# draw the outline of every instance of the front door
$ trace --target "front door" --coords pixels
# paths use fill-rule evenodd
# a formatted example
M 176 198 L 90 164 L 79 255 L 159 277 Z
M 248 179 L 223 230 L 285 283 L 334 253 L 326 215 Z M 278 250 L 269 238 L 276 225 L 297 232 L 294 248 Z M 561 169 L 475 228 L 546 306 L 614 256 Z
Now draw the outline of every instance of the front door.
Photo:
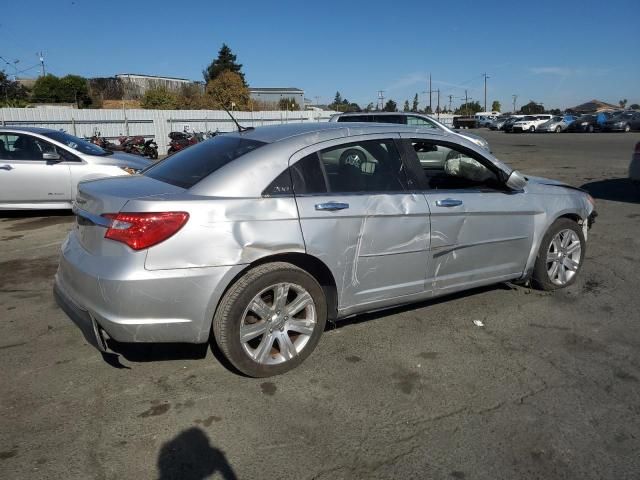
M 15 204 L 30 204 L 34 206 L 65 202 L 69 202 L 71 198 L 71 182 L 69 165 L 61 162 L 64 158 L 57 160 L 45 160 L 42 155 L 46 153 L 58 154 L 55 146 L 39 138 L 30 135 L 0 132 L 0 201 L 5 207 Z
M 333 273 L 338 289 L 339 311 L 351 313 L 378 305 L 383 306 L 390 300 L 423 292 L 429 233 L 428 207 L 423 194 L 408 191 L 406 174 L 395 140 L 387 137 L 365 136 L 333 141 L 307 148 L 291 158 L 291 173 L 307 252 L 323 261 Z
M 419 170 L 424 176 L 422 180 L 423 191 L 431 212 L 431 234 L 430 261 L 426 272 L 427 286 L 432 288 L 435 294 L 441 294 L 485 284 L 493 283 L 517 277 L 523 273 L 533 240 L 534 230 L 534 217 L 537 213 L 523 192 L 508 191 L 499 179 L 497 169 L 492 162 L 473 151 L 451 143 L 408 137 L 404 147 L 410 152 L 415 152 L 414 161 L 421 163 Z M 439 153 L 440 164 L 434 163 L 435 152 Z

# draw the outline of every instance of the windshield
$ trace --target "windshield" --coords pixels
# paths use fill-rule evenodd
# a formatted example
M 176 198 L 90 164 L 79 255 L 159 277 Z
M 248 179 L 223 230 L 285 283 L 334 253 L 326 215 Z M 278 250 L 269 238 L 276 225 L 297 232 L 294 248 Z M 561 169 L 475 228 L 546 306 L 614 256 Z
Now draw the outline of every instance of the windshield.
M 220 135 L 192 146 L 166 158 L 143 172 L 144 175 L 164 182 L 184 188 L 190 188 L 198 182 L 228 163 L 266 144 L 265 143 L 236 136 L 228 136 Z
M 42 134 L 77 151 L 84 154 L 98 156 L 104 156 L 109 155 L 113 152 L 109 152 L 94 144 L 74 136 L 62 131 L 57 131 L 53 132 L 49 132 Z

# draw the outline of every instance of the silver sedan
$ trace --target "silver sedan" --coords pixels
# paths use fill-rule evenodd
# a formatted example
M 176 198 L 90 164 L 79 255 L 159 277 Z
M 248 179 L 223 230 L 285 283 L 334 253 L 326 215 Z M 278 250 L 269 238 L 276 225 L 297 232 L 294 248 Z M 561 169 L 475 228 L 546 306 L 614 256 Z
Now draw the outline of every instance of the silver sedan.
M 64 242 L 54 290 L 58 302 L 94 346 L 103 351 L 119 342 L 206 342 L 213 338 L 234 366 L 246 375 L 260 377 L 280 374 L 300 364 L 314 350 L 327 323 L 357 314 L 419 301 L 483 285 L 507 281 L 529 282 L 548 291 L 573 284 L 584 260 L 588 229 L 595 215 L 593 199 L 584 192 L 555 181 L 521 175 L 478 146 L 454 134 L 393 124 L 325 123 L 274 126 L 221 135 L 165 159 L 139 175 L 80 183 L 74 209 L 78 222 Z
M 150 165 L 151 161 L 134 155 L 107 151 L 87 141 L 58 130 L 27 127 L 0 127 L 0 210 L 39 209 L 71 209 L 79 181 L 109 176 L 130 175 Z

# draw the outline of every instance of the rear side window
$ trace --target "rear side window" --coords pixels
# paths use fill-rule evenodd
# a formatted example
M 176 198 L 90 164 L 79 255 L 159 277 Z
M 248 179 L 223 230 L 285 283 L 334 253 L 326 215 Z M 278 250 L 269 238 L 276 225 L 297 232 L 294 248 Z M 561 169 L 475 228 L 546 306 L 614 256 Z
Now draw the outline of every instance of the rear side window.
M 351 115 L 347 116 L 342 116 L 338 117 L 338 122 L 369 122 L 371 121 L 371 117 L 367 115 Z
M 387 123 L 402 124 L 406 124 L 406 117 L 402 115 L 373 115 L 374 120 L 372 121 L 379 123 Z
M 290 170 L 294 191 L 297 194 L 321 194 L 327 192 L 327 186 L 326 175 L 320 163 L 319 158 L 317 153 L 313 153 L 303 158 L 294 164 Z
M 197 144 L 175 154 L 156 164 L 145 171 L 143 175 L 174 185 L 184 188 L 190 188 L 198 182 L 225 165 L 238 158 L 264 145 L 266 143 L 234 136 L 221 135 Z

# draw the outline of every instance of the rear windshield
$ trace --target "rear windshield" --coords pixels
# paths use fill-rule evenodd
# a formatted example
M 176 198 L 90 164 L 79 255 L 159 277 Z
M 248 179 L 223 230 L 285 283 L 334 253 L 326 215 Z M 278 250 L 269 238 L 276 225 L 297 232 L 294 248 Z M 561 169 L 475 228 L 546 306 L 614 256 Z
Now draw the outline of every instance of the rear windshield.
M 169 157 L 146 170 L 143 175 L 174 185 L 184 188 L 190 188 L 198 182 L 228 163 L 264 145 L 266 143 L 234 136 L 227 136 L 221 135 L 189 147 Z

